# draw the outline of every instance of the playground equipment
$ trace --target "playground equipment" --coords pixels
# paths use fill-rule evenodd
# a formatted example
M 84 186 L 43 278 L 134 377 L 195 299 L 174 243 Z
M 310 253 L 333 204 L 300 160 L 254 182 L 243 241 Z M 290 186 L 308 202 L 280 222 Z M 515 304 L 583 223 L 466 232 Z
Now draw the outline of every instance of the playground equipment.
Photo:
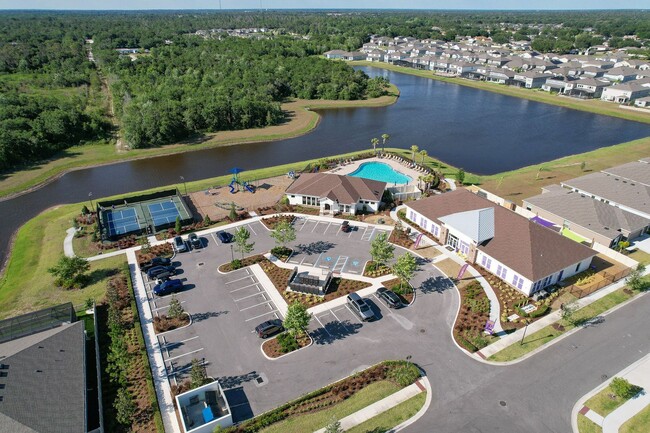
M 243 171 L 241 168 L 234 168 L 229 171 L 233 174 L 233 177 L 229 185 L 228 185 L 230 189 L 230 193 L 233 194 L 239 190 L 239 186 L 241 186 L 245 192 L 247 190 L 252 193 L 255 193 L 254 187 L 245 181 L 240 181 L 237 175 Z

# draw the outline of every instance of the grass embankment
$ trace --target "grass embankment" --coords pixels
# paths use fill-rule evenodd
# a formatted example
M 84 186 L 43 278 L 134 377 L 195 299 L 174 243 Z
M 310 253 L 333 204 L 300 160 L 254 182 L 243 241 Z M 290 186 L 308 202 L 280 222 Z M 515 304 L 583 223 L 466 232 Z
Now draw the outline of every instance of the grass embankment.
M 378 401 L 400 390 L 400 387 L 394 383 L 389 381 L 380 381 L 369 385 L 357 392 L 349 398 L 329 409 L 320 411 L 314 413 L 288 419 L 288 420 L 276 423 L 262 430 L 261 433 L 307 432 L 313 432 L 328 425 L 332 419 L 341 419 Z
M 349 101 L 311 100 L 295 100 L 282 105 L 287 121 L 283 124 L 264 128 L 230 131 L 207 134 L 196 139 L 149 149 L 134 149 L 127 152 L 117 152 L 115 144 L 92 144 L 70 148 L 41 163 L 22 168 L 17 171 L 0 174 L 0 198 L 15 194 L 43 183 L 70 170 L 128 160 L 147 158 L 157 156 L 253 142 L 271 141 L 296 137 L 308 133 L 318 125 L 320 117 L 314 110 L 356 107 L 376 107 L 389 105 L 395 102 L 400 94 L 396 86 L 390 85 L 387 96 L 365 100 Z
M 394 427 L 414 416 L 420 410 L 424 404 L 426 399 L 426 393 L 423 392 L 405 401 L 381 414 L 374 417 L 350 429 L 346 430 L 346 433 L 378 433 L 389 432 Z
M 581 414 L 578 414 L 577 422 L 578 428 L 579 433 L 602 433 L 602 428 L 589 419 L 585 416 Z
M 616 395 L 611 387 L 609 385 L 585 402 L 584 406 L 586 406 L 603 417 L 605 417 L 611 413 L 626 402 L 627 400 Z
M 419 70 L 411 68 L 398 66 L 381 62 L 357 61 L 351 61 L 350 64 L 354 66 L 370 66 L 450 83 L 520 98 L 587 112 L 615 117 L 645 123 L 650 123 L 650 111 L 647 113 L 621 108 L 616 103 L 606 102 L 599 99 L 585 100 L 552 94 L 539 89 L 528 89 L 482 81 L 478 81 L 455 77 L 447 77 L 433 74 L 430 70 Z
M 647 406 L 637 414 L 624 423 L 619 429 L 619 433 L 640 433 L 647 432 L 650 425 L 650 405 Z
M 522 344 L 518 342 L 504 349 L 489 357 L 488 360 L 498 362 L 505 362 L 515 360 L 527 354 L 564 334 L 569 331 L 592 319 L 616 306 L 632 298 L 636 293 L 624 287 L 609 294 L 587 306 L 575 312 L 570 322 L 566 320 L 562 319 L 557 322 L 562 328 L 550 325 L 536 332 L 526 336 Z

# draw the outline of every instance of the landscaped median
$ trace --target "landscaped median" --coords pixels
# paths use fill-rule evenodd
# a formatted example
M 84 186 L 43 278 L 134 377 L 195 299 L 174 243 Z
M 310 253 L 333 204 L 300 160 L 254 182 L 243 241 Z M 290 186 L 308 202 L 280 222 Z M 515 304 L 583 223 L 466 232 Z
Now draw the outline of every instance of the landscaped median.
M 420 370 L 413 364 L 406 361 L 385 361 L 363 371 L 336 382 L 242 423 L 224 430 L 224 432 L 237 433 L 261 432 L 266 433 L 301 432 L 313 432 L 328 426 L 334 420 L 340 420 L 390 396 L 412 385 L 420 376 Z M 379 421 L 384 425 L 392 420 L 398 423 L 404 421 L 393 412 L 386 411 L 379 416 L 385 415 Z M 409 412 L 417 412 L 424 403 L 424 398 L 414 401 L 407 400 L 403 403 L 409 402 Z M 386 427 L 392 428 L 395 424 Z

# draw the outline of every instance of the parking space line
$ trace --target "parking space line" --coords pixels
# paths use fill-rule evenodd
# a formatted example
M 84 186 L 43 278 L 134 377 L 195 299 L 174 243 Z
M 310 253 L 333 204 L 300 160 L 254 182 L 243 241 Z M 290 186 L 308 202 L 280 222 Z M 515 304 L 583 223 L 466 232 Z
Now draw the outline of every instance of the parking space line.
M 341 325 L 349 332 L 351 332 L 349 328 L 345 325 L 345 323 L 338 318 L 333 310 L 330 310 L 332 314 Z
M 229 284 L 239 281 L 249 278 L 253 277 L 250 274 L 246 276 L 241 278 L 226 282 L 225 284 Z
M 362 322 L 353 311 L 346 305 L 345 306 L 345 307 L 359 323 L 363 324 L 363 320 Z
M 247 227 L 253 232 L 253 234 L 257 236 L 257 232 L 252 228 L 252 225 L 248 224 L 247 223 Z
M 329 228 L 332 224 L 332 222 L 330 222 L 326 228 L 324 233 L 326 233 Z
M 318 322 L 325 331 L 330 337 L 333 337 L 333 335 L 332 335 L 318 318 L 317 316 L 314 316 Z
M 390 312 L 390 307 L 383 301 L 373 293 L 372 296 L 383 306 L 384 306 L 389 309 Z
M 263 305 L 267 304 L 272 303 L 272 300 L 268 300 L 264 302 L 240 309 L 240 312 L 253 308 Z M 261 292 L 260 292 L 260 293 L 264 294 Z
M 317 267 L 318 264 L 321 258 L 323 253 L 320 253 L 317 260 L 316 261 L 313 265 L 310 266 Z
M 184 340 L 174 342 L 170 342 L 166 341 L 166 338 L 164 339 L 165 343 L 160 346 L 162 347 L 166 347 L 170 345 L 182 343 L 193 340 L 199 338 L 198 336 L 194 336 Z
M 317 221 L 315 226 L 314 227 L 311 232 L 313 233 L 320 223 L 320 221 Z
M 259 291 L 253 294 L 249 295 L 248 295 L 239 299 L 234 299 L 235 302 L 239 302 L 246 299 L 256 296 L 260 295 L 261 294 L 265 292 Z M 240 311 L 242 311 L 241 309 Z
M 150 309 L 153 311 L 157 311 L 163 309 L 169 308 L 169 305 L 165 305 L 167 306 L 158 307 Z M 187 301 L 184 300 L 180 301 L 180 304 L 182 304 L 186 302 Z M 154 304 L 155 306 L 155 303 Z
M 306 218 L 302 225 L 300 229 L 298 230 L 301 231 L 302 231 L 306 225 L 307 224 L 307 220 Z
M 200 348 L 195 350 L 194 350 L 177 356 L 166 359 L 165 362 L 169 362 L 179 358 L 193 354 L 198 352 L 204 350 L 204 348 Z
M 214 240 L 216 244 L 217 245 L 221 245 L 220 243 L 214 234 L 215 233 L 211 233 L 211 236 Z
M 229 292 L 232 293 L 233 293 L 246 288 L 254 286 L 259 285 L 259 282 L 254 282 L 254 283 L 238 288 L 231 291 Z
M 341 272 L 347 263 L 349 257 L 345 256 L 339 256 L 333 268 L 332 269 L 333 272 Z M 344 259 L 344 260 L 343 264 L 339 268 L 339 264 L 342 259 Z M 337 270 L 338 267 L 339 269 Z
M 268 312 L 251 318 L 245 320 L 246 322 L 258 319 L 267 315 L 270 314 L 274 313 L 278 313 L 278 310 L 272 310 Z M 277 315 L 276 316 L 277 318 Z

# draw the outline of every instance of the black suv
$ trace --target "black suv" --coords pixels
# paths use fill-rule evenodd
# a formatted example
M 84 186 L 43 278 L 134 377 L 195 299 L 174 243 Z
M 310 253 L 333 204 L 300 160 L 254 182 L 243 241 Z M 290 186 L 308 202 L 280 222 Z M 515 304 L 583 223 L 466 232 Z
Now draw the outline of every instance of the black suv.
M 259 337 L 264 339 L 279 332 L 285 331 L 282 322 L 278 319 L 274 319 L 272 320 L 266 321 L 257 326 L 255 329 L 256 332 Z
M 196 233 L 190 233 L 188 237 L 188 240 L 194 249 L 198 249 L 202 248 L 203 245 L 201 240 Z
M 147 272 L 147 276 L 151 279 L 155 279 L 161 276 L 168 276 L 176 274 L 176 269 L 172 266 L 158 266 L 150 268 Z
M 227 232 L 223 231 L 219 231 L 218 233 L 217 231 L 217 236 L 222 243 L 229 243 L 232 241 L 233 237 L 233 235 Z
M 159 266 L 170 266 L 171 264 L 171 259 L 162 257 L 156 257 L 145 263 L 141 266 L 141 270 L 146 272 L 148 270 L 154 267 Z
M 384 287 L 380 287 L 376 292 L 376 295 L 384 301 L 391 308 L 402 308 L 402 303 L 398 295 L 392 291 Z

